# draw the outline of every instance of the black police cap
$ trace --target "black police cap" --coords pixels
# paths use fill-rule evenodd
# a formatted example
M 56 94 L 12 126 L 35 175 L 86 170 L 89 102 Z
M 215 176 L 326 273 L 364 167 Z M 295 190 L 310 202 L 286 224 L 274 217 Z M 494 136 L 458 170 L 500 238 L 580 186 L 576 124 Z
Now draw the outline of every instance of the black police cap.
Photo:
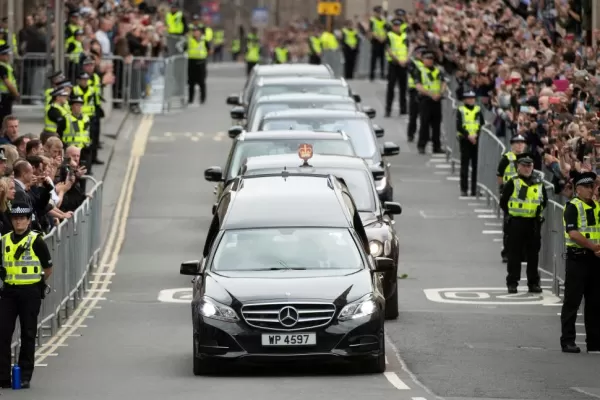
M 476 98 L 476 93 L 474 91 L 470 90 L 467 91 L 463 93 L 463 98 L 467 99 L 468 98 Z
M 373 9 L 374 12 L 380 12 L 382 11 L 382 7 L 380 6 L 375 6 Z
M 11 53 L 11 49 L 9 45 L 5 44 L 1 45 L 0 46 L 0 55 L 4 55 L 9 54 Z
M 392 20 L 391 23 L 394 26 L 400 26 L 404 23 L 403 22 L 401 19 L 397 18 L 396 18 Z
M 435 59 L 435 55 L 432 51 L 428 50 L 427 50 L 422 53 L 422 58 L 425 59 L 429 59 L 433 60 Z
M 582 185 L 592 185 L 596 182 L 597 174 L 593 172 L 585 172 L 578 174 L 578 175 L 574 180 L 574 182 L 575 186 Z
M 77 96 L 73 97 L 68 101 L 72 104 L 84 104 L 84 101 L 82 97 L 80 96 Z
M 399 9 L 395 9 L 395 15 L 398 16 L 404 16 L 406 15 L 406 11 L 404 9 L 398 8 Z
M 12 204 L 9 214 L 12 216 L 30 216 L 33 212 L 32 208 L 27 204 L 25 203 L 14 203 L 16 204 Z
M 526 140 L 524 136 L 520 135 L 514 135 L 510 140 L 511 145 L 513 143 L 526 142 Z
M 531 153 L 524 153 L 517 155 L 516 160 L 517 163 L 522 164 L 533 164 L 534 161 Z
M 48 75 L 48 79 L 51 80 L 53 80 L 57 78 L 64 77 L 64 76 L 63 72 L 59 70 L 60 71 L 56 71 Z

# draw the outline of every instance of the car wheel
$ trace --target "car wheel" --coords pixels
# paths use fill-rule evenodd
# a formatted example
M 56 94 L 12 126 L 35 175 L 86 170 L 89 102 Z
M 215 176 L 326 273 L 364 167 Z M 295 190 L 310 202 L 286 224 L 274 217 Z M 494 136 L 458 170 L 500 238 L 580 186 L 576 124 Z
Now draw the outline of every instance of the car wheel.
M 386 320 L 392 320 L 397 319 L 399 315 L 398 294 L 398 286 L 397 283 L 394 292 L 390 297 L 390 298 L 386 300 L 385 307 L 385 316 Z
M 368 360 L 367 362 L 361 363 L 361 368 L 364 373 L 372 374 L 381 373 L 385 372 L 386 368 L 385 343 L 385 336 L 382 329 L 381 336 L 381 346 L 379 355 L 375 358 Z
M 209 364 L 208 360 L 197 357 L 196 342 L 194 338 L 193 343 L 193 372 L 195 376 L 199 376 L 208 374 L 213 372 L 213 368 Z

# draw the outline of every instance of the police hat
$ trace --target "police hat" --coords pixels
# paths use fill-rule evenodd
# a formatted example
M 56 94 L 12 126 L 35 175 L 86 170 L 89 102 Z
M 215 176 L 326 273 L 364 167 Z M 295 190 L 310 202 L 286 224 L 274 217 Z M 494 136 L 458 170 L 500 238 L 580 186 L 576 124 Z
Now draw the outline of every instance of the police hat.
M 84 65 L 95 64 L 95 63 L 94 59 L 90 57 L 86 57 L 83 61 L 82 64 Z
M 400 16 L 401 17 L 406 15 L 406 11 L 404 9 L 398 8 L 397 10 L 396 8 L 394 12 L 396 16 Z
M 33 211 L 31 207 L 28 204 L 24 203 L 14 203 L 16 204 L 12 204 L 9 214 L 12 216 L 24 216 L 28 217 L 32 215 Z
M 60 81 L 56 86 L 56 89 L 63 89 L 68 87 L 72 87 L 73 85 L 70 81 L 65 79 L 65 80 Z
M 84 80 L 90 79 L 90 78 L 89 74 L 88 74 L 84 72 L 78 75 L 78 79 L 86 79 Z
M 68 101 L 72 104 L 84 104 L 83 98 L 79 96 L 74 96 L 76 97 L 71 97 L 70 101 Z
M 463 98 L 476 98 L 476 95 L 474 91 L 470 90 L 463 93 Z
M 520 135 L 514 135 L 510 140 L 511 145 L 513 143 L 527 142 L 524 136 Z
M 401 19 L 397 18 L 394 18 L 391 22 L 392 25 L 395 26 L 399 26 L 403 24 L 404 23 Z
M 381 6 L 375 6 L 373 9 L 374 12 L 381 12 L 383 10 Z
M 2 44 L 4 45 L 0 45 L 0 55 L 4 55 L 12 53 L 11 52 L 10 46 L 6 44 Z
M 422 55 L 421 55 L 423 59 L 428 59 L 435 60 L 435 54 L 433 52 L 429 50 L 424 50 L 426 51 L 423 51 Z
M 69 17 L 79 17 L 81 16 L 81 12 L 80 14 L 79 10 L 73 10 L 69 12 Z
M 56 71 L 48 75 L 48 79 L 51 80 L 53 80 L 59 78 L 64 77 L 64 76 L 63 72 L 59 70 L 60 71 Z
M 412 51 L 415 53 L 421 53 L 427 50 L 429 48 L 426 46 L 418 46 Z
M 82 29 L 78 29 L 78 30 L 74 32 L 74 36 L 79 36 L 84 35 L 84 31 Z
M 593 172 L 584 172 L 579 174 L 578 174 L 574 181 L 575 186 L 582 185 L 592 185 L 596 182 L 597 174 Z
M 63 87 L 59 87 L 52 91 L 51 95 L 52 97 L 63 96 L 69 96 L 69 92 L 65 90 L 64 89 Z
M 522 164 L 533 164 L 534 161 L 532 155 L 529 153 L 523 153 L 518 155 L 517 154 L 516 161 L 517 163 Z

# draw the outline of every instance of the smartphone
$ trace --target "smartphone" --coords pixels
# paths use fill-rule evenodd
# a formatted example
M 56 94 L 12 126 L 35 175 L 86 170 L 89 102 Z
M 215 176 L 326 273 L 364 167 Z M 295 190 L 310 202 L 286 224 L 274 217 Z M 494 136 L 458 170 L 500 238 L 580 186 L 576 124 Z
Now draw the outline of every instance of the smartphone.
M 528 106 L 520 106 L 519 112 L 520 111 L 522 113 L 529 113 L 530 111 L 530 107 Z

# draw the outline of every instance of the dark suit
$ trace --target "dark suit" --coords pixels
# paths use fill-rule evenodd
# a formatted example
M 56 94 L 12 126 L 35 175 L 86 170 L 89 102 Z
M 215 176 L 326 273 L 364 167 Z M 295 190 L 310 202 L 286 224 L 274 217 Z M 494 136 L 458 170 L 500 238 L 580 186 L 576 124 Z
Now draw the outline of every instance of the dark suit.
M 20 182 L 15 178 L 15 198 L 13 203 L 26 203 L 33 211 L 31 226 L 32 230 L 43 231 L 40 223 L 42 218 L 48 213 L 48 205 L 51 197 L 50 194 L 50 189 L 45 185 L 34 190 L 25 191 Z

